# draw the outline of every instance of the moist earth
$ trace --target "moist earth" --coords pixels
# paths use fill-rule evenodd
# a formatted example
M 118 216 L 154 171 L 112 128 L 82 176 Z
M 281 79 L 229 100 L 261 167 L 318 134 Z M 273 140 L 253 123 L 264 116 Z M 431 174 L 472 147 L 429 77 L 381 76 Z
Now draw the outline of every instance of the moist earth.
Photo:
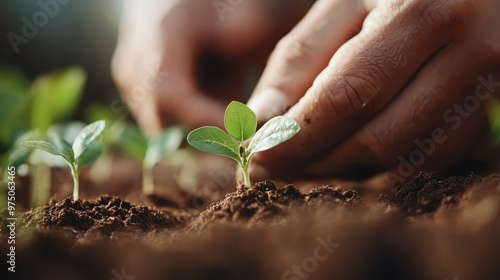
M 500 250 L 500 175 L 487 176 L 442 177 L 435 173 L 421 173 L 411 181 L 396 187 L 392 193 L 381 196 L 378 202 L 366 204 L 356 191 L 326 185 L 303 193 L 292 185 L 278 187 L 267 180 L 250 189 L 239 188 L 200 212 L 192 211 L 177 199 L 166 197 L 150 197 L 151 205 L 133 204 L 117 197 L 103 196 L 93 200 L 73 201 L 69 198 L 27 212 L 20 223 L 25 225 L 18 233 L 17 259 L 18 279 L 112 279 L 123 274 L 130 275 L 129 279 L 291 279 L 500 279 Z M 6 251 L 8 247 L 5 241 L 8 233 L 3 219 L 1 250 Z M 12 277 L 3 270 L 1 279 Z M 7 262 L 6 255 L 2 254 L 1 261 Z

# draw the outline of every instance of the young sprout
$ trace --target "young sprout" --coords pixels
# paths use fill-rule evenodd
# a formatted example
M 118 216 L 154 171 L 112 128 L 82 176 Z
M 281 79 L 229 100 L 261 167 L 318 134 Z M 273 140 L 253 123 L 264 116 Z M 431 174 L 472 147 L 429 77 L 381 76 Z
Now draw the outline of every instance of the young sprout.
M 165 130 L 162 134 L 155 138 L 150 140 L 148 143 L 145 155 L 143 162 L 143 192 L 146 194 L 154 194 L 154 181 L 153 170 L 155 165 L 168 155 L 178 150 L 183 140 L 185 134 L 182 128 L 178 127 L 172 127 Z
M 227 133 L 220 128 L 208 126 L 196 129 L 189 133 L 187 140 L 189 144 L 198 149 L 205 152 L 221 155 L 231 158 L 238 162 L 243 171 L 245 187 L 250 187 L 251 183 L 249 177 L 248 169 L 252 156 L 256 153 L 270 149 L 289 139 L 299 132 L 300 128 L 299 124 L 291 118 L 284 116 L 279 116 L 273 118 L 263 125 L 261 129 L 256 132 L 257 120 L 255 113 L 245 105 L 236 101 L 232 101 L 228 106 L 225 113 L 224 124 Z M 252 137 L 250 142 L 247 147 L 244 142 Z
M 184 129 L 179 126 L 175 126 L 165 129 L 160 135 L 155 138 L 148 139 L 139 129 L 134 126 L 128 126 L 123 133 L 119 142 L 119 144 L 125 152 L 142 162 L 143 172 L 143 193 L 149 195 L 154 193 L 154 181 L 153 170 L 157 163 L 169 155 L 177 151 L 181 145 L 185 134 Z
M 73 198 L 75 201 L 79 199 L 79 173 L 82 168 L 94 162 L 100 155 L 102 151 L 96 140 L 105 128 L 105 121 L 97 121 L 86 126 L 79 132 L 72 145 L 68 143 L 56 134 L 48 134 L 49 142 L 43 141 L 24 141 L 20 144 L 26 147 L 40 149 L 55 155 L 61 156 L 68 164 L 70 168 L 74 183 Z

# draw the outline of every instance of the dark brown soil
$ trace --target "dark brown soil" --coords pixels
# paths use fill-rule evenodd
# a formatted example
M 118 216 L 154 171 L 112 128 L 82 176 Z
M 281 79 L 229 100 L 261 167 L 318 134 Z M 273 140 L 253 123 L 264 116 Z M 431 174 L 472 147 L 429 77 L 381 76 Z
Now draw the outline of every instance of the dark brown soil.
M 422 173 L 412 181 L 397 187 L 393 193 L 380 198 L 379 202 L 366 205 L 357 192 L 327 185 L 303 193 L 290 184 L 280 189 L 271 182 L 262 182 L 250 189 L 240 189 L 211 204 L 199 214 L 183 214 L 191 197 L 149 196 L 157 207 L 132 204 L 115 197 L 103 196 L 97 199 L 74 202 L 69 198 L 29 212 L 23 221 L 29 230 L 18 232 L 18 279 L 115 279 L 123 270 L 134 279 L 214 280 L 325 279 L 410 279 L 500 279 L 500 250 L 500 175 L 485 177 L 474 176 L 445 178 L 433 173 Z M 3 252 L 7 250 L 5 227 L 2 226 L 0 248 Z M 0 279 L 15 279 L 4 270 L 0 274 Z M 2 253 L 0 260 L 5 263 L 6 257 Z M 338 244 L 333 247 L 324 247 L 333 243 Z
M 466 177 L 456 177 L 444 178 L 435 173 L 427 173 L 421 172 L 411 181 L 396 187 L 395 191 L 389 195 L 382 195 L 379 200 L 395 207 L 400 211 L 407 215 L 431 214 L 437 211 L 439 208 L 456 206 L 465 192 L 482 181 L 481 177 L 473 175 Z
M 106 196 L 102 196 L 95 200 L 73 201 L 70 197 L 58 202 L 54 202 L 43 208 L 43 215 L 40 222 L 42 226 L 68 228 L 80 232 L 85 232 L 91 229 L 96 230 L 108 235 L 116 231 L 133 230 L 144 231 L 148 231 L 156 229 L 172 229 L 184 225 L 185 221 L 176 217 L 169 215 L 169 213 L 157 211 L 141 205 L 133 205 L 116 197 Z
M 179 191 L 163 195 L 155 194 L 147 195 L 147 200 L 151 202 L 154 206 L 162 208 L 183 209 L 187 210 L 192 209 L 192 210 L 201 209 L 207 204 L 207 198 L 193 194 L 190 194 L 179 190 Z
M 381 195 L 379 201 L 397 209 L 397 211 L 409 216 L 416 215 L 425 215 L 434 214 L 436 211 L 460 206 L 464 201 L 464 197 L 471 194 L 480 195 L 494 191 L 496 187 L 500 185 L 500 175 L 491 175 L 487 177 L 482 177 L 475 175 L 470 175 L 466 177 L 462 177 L 458 176 L 445 178 L 433 172 L 429 173 L 425 172 L 421 172 L 412 180 L 396 187 L 394 192 L 388 195 Z
M 242 222 L 249 226 L 255 226 L 267 222 L 273 219 L 283 218 L 290 214 L 290 210 L 308 207 L 312 210 L 317 207 L 322 206 L 330 208 L 335 208 L 339 207 L 352 212 L 367 210 L 367 206 L 362 202 L 360 196 L 353 190 L 343 191 L 339 188 L 334 188 L 330 186 L 325 186 L 313 189 L 307 194 L 302 193 L 292 185 L 288 185 L 283 188 L 277 188 L 273 182 L 265 181 L 256 184 L 254 188 L 241 188 L 235 192 L 228 194 L 224 199 L 210 205 L 191 225 L 196 228 L 202 228 L 208 225 L 223 221 L 224 222 Z

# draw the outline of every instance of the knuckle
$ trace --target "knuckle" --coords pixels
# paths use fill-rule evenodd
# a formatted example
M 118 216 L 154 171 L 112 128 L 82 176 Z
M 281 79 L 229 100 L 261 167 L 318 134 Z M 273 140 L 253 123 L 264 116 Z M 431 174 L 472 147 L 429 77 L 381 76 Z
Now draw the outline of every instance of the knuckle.
M 443 30 L 456 29 L 468 13 L 468 0 L 426 0 L 424 1 L 412 1 L 415 2 L 419 23 L 425 28 L 432 30 L 438 29 Z
M 345 75 L 341 78 L 333 82 L 323 79 L 319 84 L 322 96 L 326 99 L 324 103 L 327 103 L 329 109 L 335 112 L 337 116 L 343 119 L 359 115 L 364 112 L 368 113 L 366 109 L 373 107 L 371 105 L 379 94 L 380 90 L 378 85 L 374 82 L 374 78 L 370 77 L 365 77 L 360 74 L 355 75 Z

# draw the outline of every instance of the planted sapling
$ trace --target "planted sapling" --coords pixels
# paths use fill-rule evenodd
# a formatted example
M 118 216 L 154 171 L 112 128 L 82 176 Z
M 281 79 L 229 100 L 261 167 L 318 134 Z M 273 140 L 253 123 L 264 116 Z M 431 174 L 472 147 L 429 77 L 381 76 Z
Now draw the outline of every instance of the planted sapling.
M 173 126 L 164 130 L 159 136 L 149 139 L 141 133 L 139 129 L 135 127 L 130 126 L 125 129 L 122 135 L 119 144 L 126 152 L 142 162 L 143 172 L 143 193 L 149 195 L 154 193 L 154 179 L 153 172 L 154 168 L 161 160 L 177 151 L 181 145 L 185 134 L 184 129 L 179 126 Z
M 242 169 L 244 177 L 244 183 L 247 188 L 251 186 L 248 169 L 252 156 L 256 153 L 270 149 L 286 141 L 299 132 L 300 128 L 299 124 L 290 117 L 282 116 L 274 117 L 266 123 L 256 133 L 257 121 L 255 113 L 245 105 L 236 101 L 232 101 L 227 107 L 224 118 L 224 125 L 227 133 L 217 127 L 208 126 L 199 128 L 192 131 L 187 138 L 188 143 L 199 150 L 228 157 L 237 161 Z M 252 138 L 247 146 L 244 142 Z
M 154 167 L 160 160 L 164 158 L 170 154 L 178 150 L 182 143 L 185 133 L 182 128 L 178 127 L 170 127 L 165 130 L 159 137 L 152 139 L 148 142 L 148 144 L 143 162 L 143 192 L 146 194 L 154 194 L 154 180 L 153 171 Z
M 101 147 L 97 144 L 96 140 L 105 128 L 105 121 L 97 121 L 86 126 L 78 133 L 72 145 L 68 143 L 56 134 L 48 134 L 48 141 L 25 141 L 20 144 L 26 147 L 41 149 L 54 155 L 61 156 L 68 164 L 70 168 L 74 183 L 73 198 L 75 201 L 79 199 L 79 173 L 82 168 L 94 162 L 100 155 L 102 151 Z
M 54 123 L 68 120 L 74 112 L 83 91 L 86 78 L 84 71 L 76 66 L 63 70 L 44 74 L 36 78 L 31 85 L 27 76 L 19 70 L 8 67 L 0 66 L 0 174 L 0 182 L 5 181 L 7 173 L 7 166 L 13 166 L 21 177 L 30 172 L 31 178 L 32 206 L 39 206 L 38 202 L 45 203 L 50 185 L 51 177 L 50 167 L 41 163 L 37 163 L 37 156 L 31 156 L 31 150 L 20 146 L 20 142 L 28 139 L 39 139 L 38 134 L 44 134 Z M 7 193 L 5 185 L 0 183 L 0 209 L 7 200 L 1 197 Z

